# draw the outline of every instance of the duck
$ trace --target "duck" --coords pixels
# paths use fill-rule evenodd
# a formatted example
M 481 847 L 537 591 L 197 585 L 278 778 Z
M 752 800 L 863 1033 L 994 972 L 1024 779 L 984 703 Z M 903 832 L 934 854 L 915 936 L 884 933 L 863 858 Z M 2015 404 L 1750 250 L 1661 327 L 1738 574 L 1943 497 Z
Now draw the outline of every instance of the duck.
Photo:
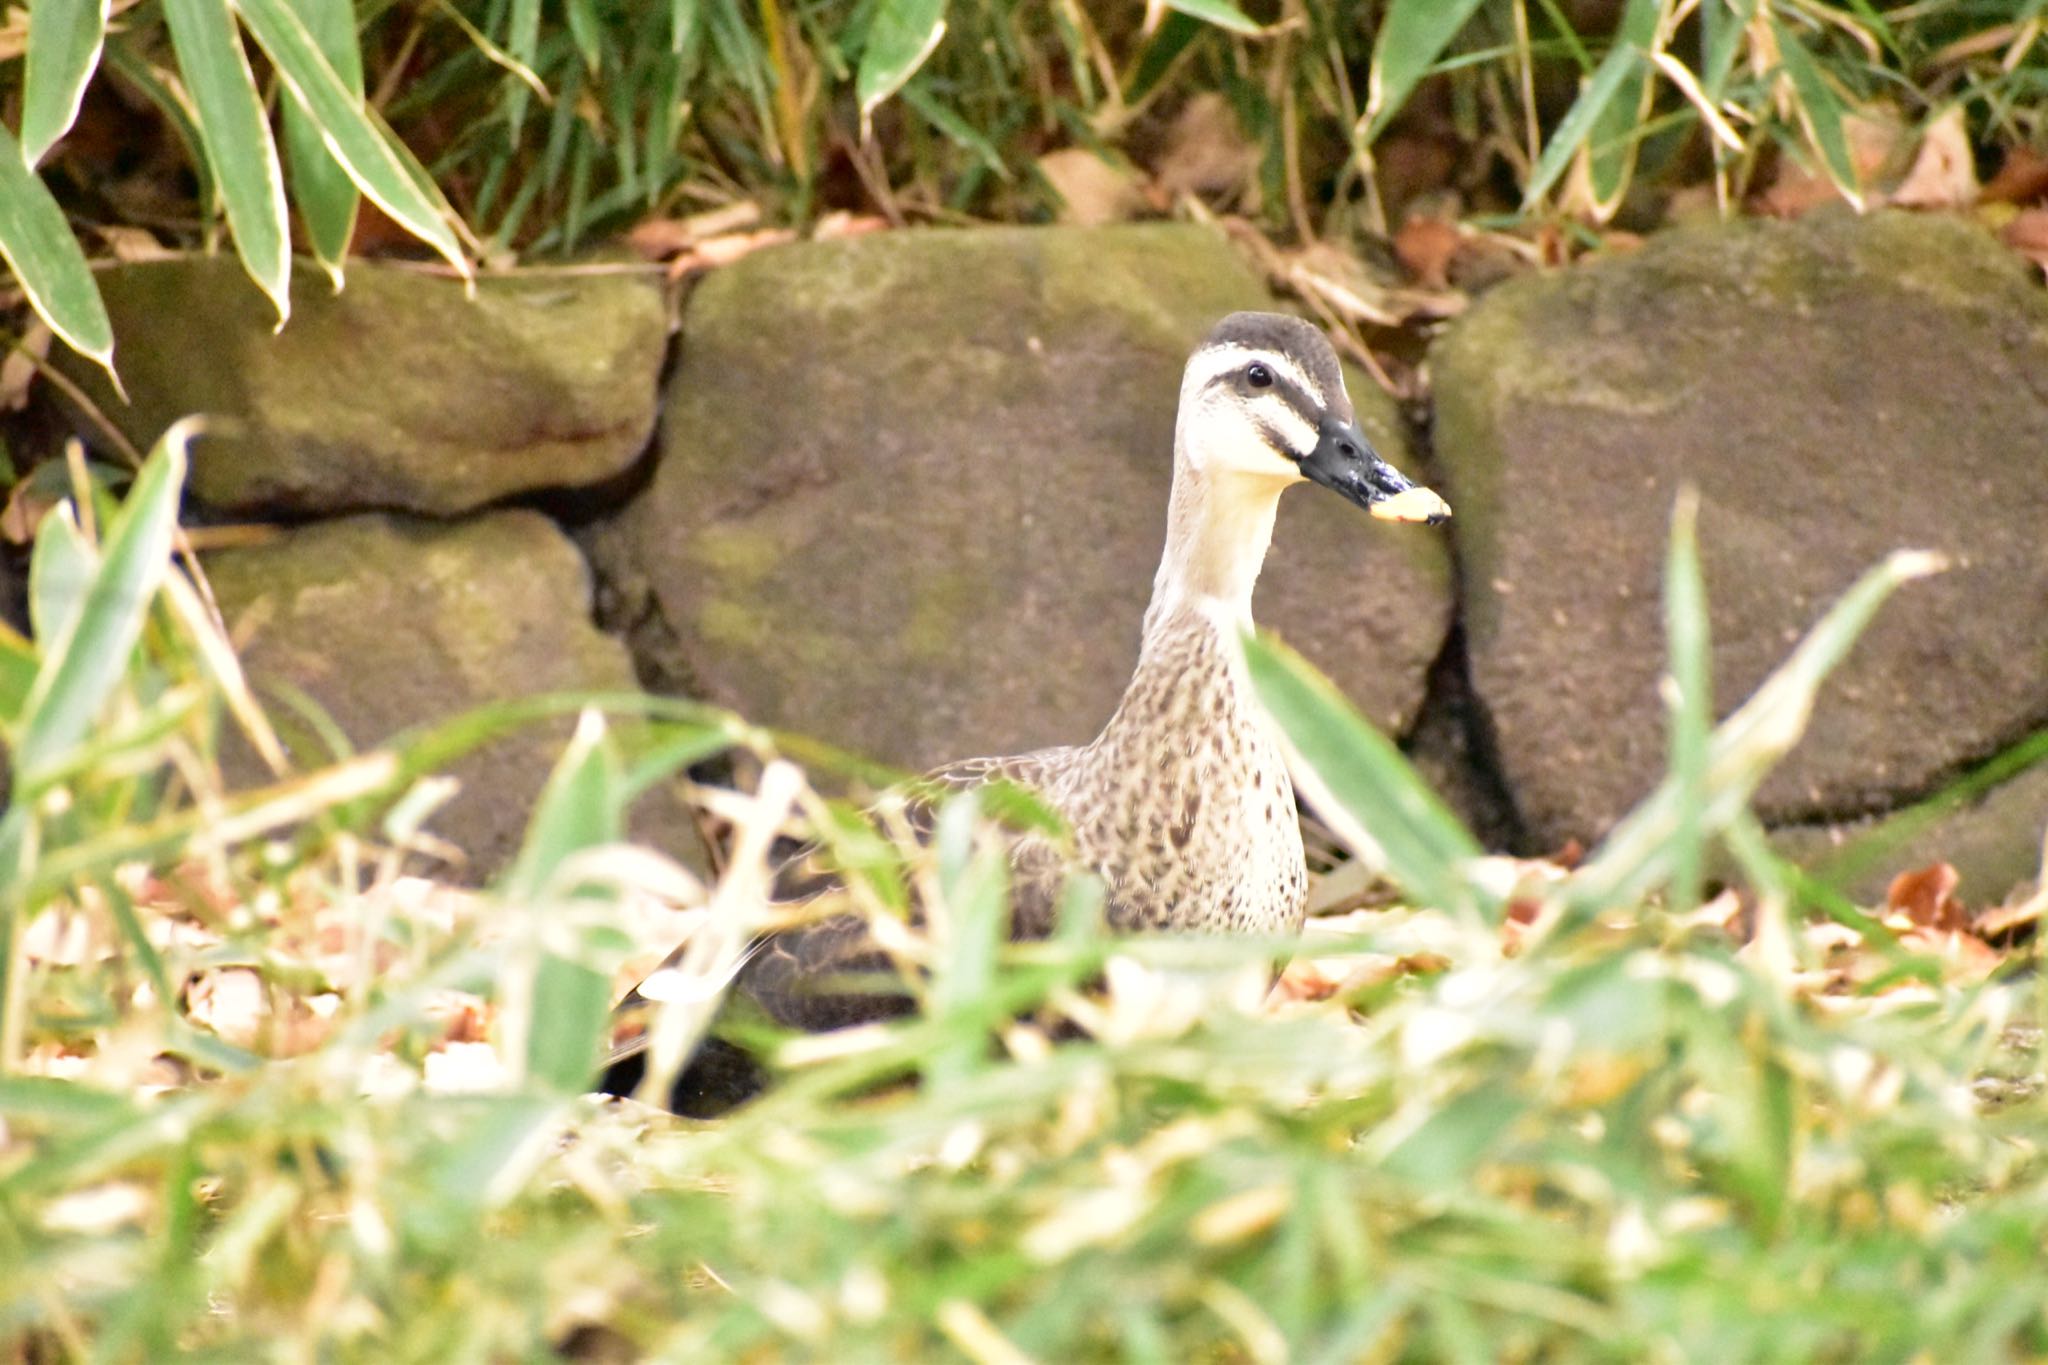
M 1028 939 L 1052 932 L 1064 882 L 1076 867 L 1095 874 L 1105 890 L 1105 922 L 1116 933 L 1184 932 L 1284 937 L 1301 929 L 1307 908 L 1308 880 L 1294 790 L 1278 739 L 1245 677 L 1241 640 L 1253 628 L 1252 594 L 1271 543 L 1280 497 L 1295 484 L 1316 484 L 1382 520 L 1438 525 L 1451 515 L 1444 498 L 1409 479 L 1380 455 L 1358 423 L 1337 354 L 1322 330 L 1299 318 L 1271 312 L 1237 312 L 1220 320 L 1189 355 L 1180 384 L 1166 531 L 1133 674 L 1112 716 L 1088 742 L 951 763 L 926 775 L 924 797 L 1000 781 L 1029 790 L 1064 821 L 1068 840 L 1030 832 L 1011 844 L 1012 935 Z M 785 1027 L 819 1031 L 900 1011 L 903 1006 L 817 984 L 882 964 L 856 916 L 838 916 L 758 941 L 734 983 Z M 635 1045 L 613 1055 L 608 1083 Z M 638 989 L 620 1007 L 642 1000 Z

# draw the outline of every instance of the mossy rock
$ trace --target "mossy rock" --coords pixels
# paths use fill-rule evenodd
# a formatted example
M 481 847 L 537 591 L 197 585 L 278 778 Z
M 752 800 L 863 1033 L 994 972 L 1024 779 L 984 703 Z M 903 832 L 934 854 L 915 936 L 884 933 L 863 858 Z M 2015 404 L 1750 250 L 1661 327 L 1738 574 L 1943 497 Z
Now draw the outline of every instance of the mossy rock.
M 280 332 L 271 305 L 230 258 L 189 258 L 119 266 L 98 276 L 116 334 L 116 362 L 130 401 L 115 396 L 97 369 L 73 357 L 67 363 L 104 411 L 136 446 L 146 449 L 172 421 L 193 413 L 214 419 L 194 444 L 190 489 L 203 501 L 219 509 L 323 514 L 380 508 L 450 516 L 522 493 L 595 484 L 622 472 L 643 452 L 652 429 L 667 330 L 659 291 L 646 281 L 622 277 L 531 274 L 486 279 L 469 298 L 460 282 L 393 267 L 354 262 L 339 295 L 309 262 L 294 271 L 291 319 Z
M 1943 216 L 1819 214 L 1793 224 L 1754 221 L 1666 232 L 1640 251 L 1514 282 L 1485 297 L 1433 350 L 1436 452 L 1453 502 L 1473 683 L 1491 719 L 1504 778 L 1535 846 L 1596 837 L 1655 783 L 1665 767 L 1663 569 L 1674 497 L 1688 483 L 1701 492 L 1699 535 L 1711 607 L 1715 701 L 1724 715 L 1748 695 L 1854 578 L 1896 548 L 1945 551 L 1953 571 L 1901 589 L 1825 690 L 1804 741 L 1759 792 L 1758 809 L 1772 825 L 1826 828 L 1885 814 L 1927 795 L 2048 722 L 2048 553 L 2048 299 L 2018 259 L 1969 221 Z
M 591 625 L 589 573 L 574 547 L 546 518 L 529 511 L 499 511 L 448 524 L 374 513 L 289 530 L 270 543 L 208 554 L 204 566 L 259 696 L 281 681 L 314 700 L 359 750 L 375 745 L 406 729 L 446 719 L 489 702 L 555 690 L 634 691 L 635 675 L 624 647 Z M 431 830 L 466 853 L 465 875 L 481 881 L 505 866 L 520 845 L 534 799 L 567 740 L 571 721 L 567 717 L 490 743 L 452 766 L 461 793 L 431 821 Z M 700 861 L 696 838 L 681 807 L 660 793 L 637 816 L 636 834 L 688 862 Z M 328 757 L 306 726 L 288 722 L 289 709 L 272 706 L 297 760 L 310 765 Z M 258 776 L 251 760 L 242 765 L 245 780 Z

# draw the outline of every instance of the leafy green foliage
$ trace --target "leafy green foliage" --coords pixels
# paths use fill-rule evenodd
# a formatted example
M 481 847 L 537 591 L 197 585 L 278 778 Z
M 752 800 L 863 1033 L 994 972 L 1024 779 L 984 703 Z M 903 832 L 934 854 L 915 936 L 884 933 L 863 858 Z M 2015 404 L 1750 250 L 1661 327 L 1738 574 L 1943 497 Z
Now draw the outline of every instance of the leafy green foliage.
M 1985 981 L 1908 954 L 1876 976 L 1799 936 L 1776 958 L 1694 910 L 1699 846 L 1722 838 L 1773 896 L 1794 886 L 1740 809 L 1764 767 L 1796 736 L 1815 685 L 1914 561 L 1882 565 L 1845 597 L 1758 695 L 1712 731 L 1694 521 L 1682 503 L 1669 556 L 1674 718 L 1672 779 L 1584 870 L 1520 887 L 1535 924 L 1502 950 L 1503 877 L 1384 742 L 1297 657 L 1250 641 L 1251 676 L 1331 810 L 1372 831 L 1413 903 L 1313 926 L 1289 979 L 1335 988 L 1258 1006 L 1275 944 L 1103 938 L 1081 882 L 1064 929 L 1044 944 L 1002 941 L 1005 859 L 978 792 L 942 803 L 929 847 L 818 800 L 761 733 L 698 709 L 613 726 L 588 710 L 536 809 L 522 854 L 490 894 L 427 893 L 403 874 L 434 766 L 503 727 L 583 704 L 572 698 L 497 708 L 240 798 L 212 792 L 218 716 L 239 678 L 203 657 L 208 618 L 172 606 L 183 571 L 169 556 L 181 454 L 173 441 L 152 454 L 118 513 L 47 521 L 32 585 L 49 645 L 1 644 L 35 669 L 3 719 L 21 784 L 5 824 L 4 965 L 15 1030 L 0 1085 L 1 1346 L 30 1358 L 244 1358 L 289 1344 L 338 1360 L 528 1358 L 613 1351 L 708 1358 L 1253 1359 L 2006 1359 L 2048 1352 L 2048 1205 L 2037 948 Z M 862 872 L 856 901 L 893 923 L 895 948 L 924 969 L 919 1016 L 843 1035 L 767 1040 L 782 1080 L 763 1099 L 710 1125 L 576 1097 L 648 895 L 703 909 L 656 1022 L 657 1047 L 691 1048 L 764 907 L 771 842 L 799 813 Z M 674 766 L 735 742 L 763 763 L 756 789 L 720 798 L 737 831 L 731 868 L 708 890 L 657 854 L 618 843 L 625 803 Z M 893 918 L 912 885 L 928 911 L 923 931 Z M 93 668 L 69 662 L 81 637 L 103 642 Z
M 111 324 L 84 255 L 65 220 L 62 209 L 41 179 L 31 170 L 13 136 L 0 125 L 0 252 L 37 312 L 68 345 L 111 371 L 114 353 Z
M 62 136 L 103 68 L 149 99 L 188 148 L 205 212 L 217 201 L 249 272 L 284 311 L 291 265 L 285 188 L 313 257 L 339 277 L 363 197 L 460 271 L 519 252 L 570 250 L 638 219 L 748 201 L 767 220 L 802 224 L 833 208 L 878 212 L 895 221 L 1046 217 L 1059 202 L 1037 159 L 1065 145 L 1120 157 L 1195 93 L 1221 93 L 1258 157 L 1248 210 L 1300 235 L 1386 229 L 1375 151 L 1423 88 L 1443 90 L 1474 161 L 1459 183 L 1512 179 L 1522 213 L 1604 221 L 1618 211 L 1644 165 L 1667 170 L 1692 138 L 1711 148 L 1717 202 L 1733 206 L 1780 153 L 1809 163 L 1855 203 L 1870 193 L 1850 142 L 1855 119 L 1913 122 L 1958 107 L 1987 142 L 2018 144 L 2043 136 L 2048 54 L 2028 20 L 1962 1 L 1836 8 L 1792 0 L 1628 0 L 1611 29 L 1578 29 L 1561 5 L 1517 0 L 1381 0 L 1357 5 L 1288 4 L 1257 18 L 1232 0 L 1187 0 L 1116 10 L 1045 0 L 1009 5 L 911 0 L 674 0 L 669 5 L 491 0 L 399 7 L 380 0 L 153 0 L 105 25 L 106 0 L 33 0 L 23 69 L 22 155 L 0 154 L 0 247 L 33 306 L 69 345 L 110 364 L 110 336 L 80 250 L 32 166 L 63 163 Z

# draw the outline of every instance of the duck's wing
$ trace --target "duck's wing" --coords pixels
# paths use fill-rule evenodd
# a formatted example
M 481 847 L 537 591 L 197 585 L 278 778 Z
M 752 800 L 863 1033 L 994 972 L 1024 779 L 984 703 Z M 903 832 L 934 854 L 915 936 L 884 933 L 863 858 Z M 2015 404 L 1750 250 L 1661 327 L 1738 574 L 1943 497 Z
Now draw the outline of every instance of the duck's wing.
M 735 975 L 734 986 L 783 1027 L 820 1032 L 901 1015 L 910 1009 L 910 996 L 888 984 L 896 979 L 893 961 L 872 940 L 865 918 L 851 913 L 834 915 L 756 939 Z M 1013 783 L 1053 800 L 1078 751 L 1071 748 L 1051 748 L 1013 756 L 967 759 L 927 772 L 907 815 L 919 837 L 929 837 L 939 798 L 997 780 Z M 1041 937 L 1050 931 L 1066 864 L 1042 836 L 1025 835 L 1013 850 L 1013 933 L 1019 937 Z M 777 866 L 773 891 L 778 905 L 794 908 L 839 890 L 841 882 L 818 858 L 815 845 L 798 850 Z M 608 1078 L 646 1047 L 643 1035 L 618 1044 L 606 1062 Z M 614 1017 L 623 1018 L 643 1011 L 649 1002 L 637 985 L 620 1003 Z M 651 976 L 680 966 L 687 944 L 674 949 Z

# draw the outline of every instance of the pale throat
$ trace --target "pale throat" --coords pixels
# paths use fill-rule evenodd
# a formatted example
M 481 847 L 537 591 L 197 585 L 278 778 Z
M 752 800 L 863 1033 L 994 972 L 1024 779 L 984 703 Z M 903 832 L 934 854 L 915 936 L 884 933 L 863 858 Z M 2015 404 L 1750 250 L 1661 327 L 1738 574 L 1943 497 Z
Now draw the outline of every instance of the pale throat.
M 1277 475 L 1230 469 L 1203 471 L 1179 459 L 1170 502 L 1166 543 L 1147 619 L 1186 608 L 1199 610 L 1222 623 L 1249 628 L 1253 590 L 1270 544 L 1279 496 L 1293 480 Z

